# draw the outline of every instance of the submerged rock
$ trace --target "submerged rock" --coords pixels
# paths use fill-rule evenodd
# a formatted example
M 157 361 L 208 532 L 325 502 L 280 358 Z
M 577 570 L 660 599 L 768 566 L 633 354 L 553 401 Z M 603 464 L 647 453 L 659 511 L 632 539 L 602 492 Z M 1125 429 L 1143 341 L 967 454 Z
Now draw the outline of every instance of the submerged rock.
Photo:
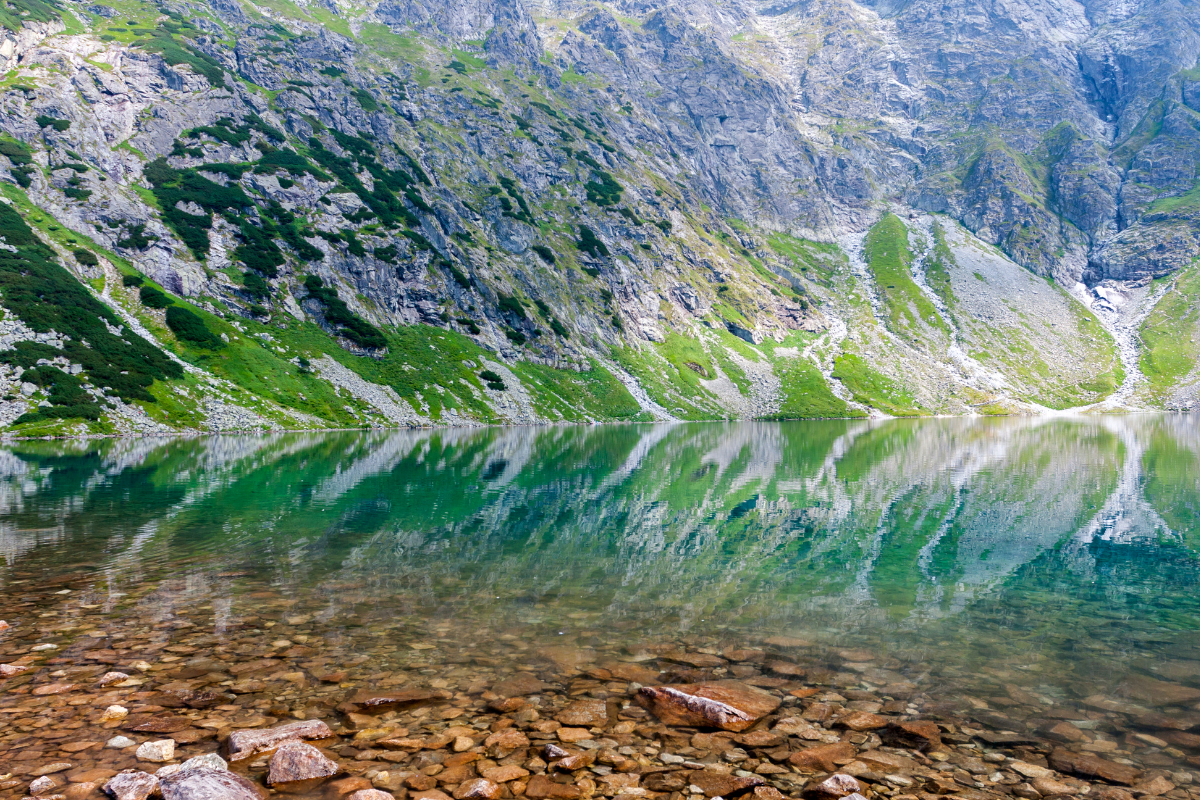
M 288 793 L 298 793 L 310 791 L 342 771 L 341 767 L 322 753 L 318 748 L 302 742 L 291 740 L 280 745 L 270 761 L 267 783 L 275 790 Z
M 1142 771 L 1136 767 L 1105 760 L 1093 755 L 1077 753 L 1063 749 L 1056 749 L 1050 755 L 1048 759 L 1051 766 L 1061 772 L 1072 774 L 1084 778 L 1099 778 L 1110 783 L 1134 785 L 1142 775 Z
M 637 701 L 653 713 L 665 724 L 698 727 L 712 727 L 738 732 L 745 730 L 778 707 L 781 701 L 775 696 L 736 681 L 723 681 L 710 683 L 655 687 L 644 687 L 638 691 Z
M 159 792 L 160 779 L 155 776 L 139 770 L 129 770 L 116 774 L 104 785 L 103 790 L 116 800 L 145 800 L 152 795 Z
M 264 792 L 252 782 L 233 772 L 203 768 L 196 769 L 182 770 L 160 781 L 160 785 L 164 800 L 262 800 Z
M 268 729 L 242 730 L 231 732 L 228 742 L 230 760 L 236 762 L 275 749 L 285 742 L 292 741 L 310 741 L 332 738 L 333 734 L 325 722 L 318 720 L 306 720 L 286 724 Z

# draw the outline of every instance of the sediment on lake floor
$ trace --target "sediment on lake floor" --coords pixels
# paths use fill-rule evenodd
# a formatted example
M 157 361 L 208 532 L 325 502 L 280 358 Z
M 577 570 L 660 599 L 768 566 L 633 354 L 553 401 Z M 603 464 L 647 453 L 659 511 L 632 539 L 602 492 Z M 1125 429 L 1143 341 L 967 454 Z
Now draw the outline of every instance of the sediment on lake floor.
M 328 585 L 300 596 L 262 586 L 243 595 L 236 613 L 218 601 L 164 604 L 148 594 L 118 610 L 101 596 L 72 600 L 72 577 L 46 587 L 10 592 L 0 644 L 0 796 L 81 799 L 109 794 L 121 800 L 253 797 L 278 792 L 309 797 L 397 800 L 587 800 L 591 798 L 730 798 L 835 800 L 848 795 L 899 800 L 1078 797 L 1125 800 L 1135 797 L 1200 798 L 1200 705 L 1196 652 L 1155 664 L 1156 675 L 1133 671 L 1109 694 L 1064 698 L 1001 679 L 970 684 L 938 679 L 881 651 L 817 643 L 789 635 L 653 635 L 621 621 L 557 637 L 518 636 L 473 618 L 340 617 L 331 610 L 331 594 L 354 587 Z

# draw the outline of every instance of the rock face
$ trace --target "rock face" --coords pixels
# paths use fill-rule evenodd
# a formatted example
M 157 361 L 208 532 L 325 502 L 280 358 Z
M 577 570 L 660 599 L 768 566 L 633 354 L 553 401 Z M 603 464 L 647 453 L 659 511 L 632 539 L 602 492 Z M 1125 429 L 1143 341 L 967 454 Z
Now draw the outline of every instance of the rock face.
M 724 681 L 713 683 L 656 687 L 642 687 L 636 699 L 666 724 L 717 728 L 730 731 L 742 731 L 779 707 L 779 700 L 771 695 L 735 681 Z
M 116 800 L 145 800 L 160 790 L 158 778 L 145 772 L 131 770 L 119 773 L 108 781 L 103 787 L 104 791 Z

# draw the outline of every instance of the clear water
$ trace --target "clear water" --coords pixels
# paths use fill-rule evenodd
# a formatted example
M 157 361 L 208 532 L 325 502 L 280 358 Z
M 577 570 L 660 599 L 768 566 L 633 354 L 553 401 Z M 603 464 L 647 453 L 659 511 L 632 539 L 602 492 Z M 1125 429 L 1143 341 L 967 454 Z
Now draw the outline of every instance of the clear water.
M 955 713 L 997 712 L 1015 724 L 1043 709 L 1086 711 L 1095 695 L 1170 714 L 1187 713 L 1188 704 L 1126 690 L 1131 674 L 1200 687 L 1200 433 L 1194 416 L 1149 415 L 1105 418 L 807 422 L 526 428 L 10 443 L 0 452 L 0 609 L 12 628 L 0 637 L 4 660 L 52 642 L 57 666 L 138 635 L 156 644 L 229 645 L 247 658 L 263 656 L 280 638 L 304 642 L 331 669 L 366 654 L 376 669 L 465 670 L 525 660 L 550 645 L 581 660 L 641 659 L 670 648 L 718 652 L 786 635 L 807 643 L 792 650 L 812 681 L 879 687 L 907 685 Z M 280 695 L 301 709 L 306 699 L 291 688 Z

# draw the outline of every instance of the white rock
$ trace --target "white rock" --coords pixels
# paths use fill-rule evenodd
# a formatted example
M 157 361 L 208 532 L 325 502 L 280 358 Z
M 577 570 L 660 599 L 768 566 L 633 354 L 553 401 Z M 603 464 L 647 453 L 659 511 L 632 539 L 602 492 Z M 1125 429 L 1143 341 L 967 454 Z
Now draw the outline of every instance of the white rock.
M 118 721 L 125 718 L 128 714 L 128 710 L 120 705 L 113 705 L 106 708 L 101 718 L 101 722 L 107 722 Z
M 99 685 L 103 687 L 129 679 L 129 675 L 121 672 L 112 671 L 104 674 L 99 681 Z
M 204 768 L 218 770 L 228 770 L 228 763 L 216 753 L 209 753 L 201 755 L 185 760 L 181 766 L 182 769 L 197 769 Z
M 106 747 L 116 749 L 122 749 L 130 747 L 136 744 L 135 740 L 122 735 L 118 735 L 110 739 L 106 743 Z
M 136 757 L 140 760 L 160 763 L 168 761 L 174 756 L 175 744 L 174 740 L 170 739 L 142 743 L 136 751 Z
M 55 781 L 48 776 L 42 776 L 31 782 L 29 786 L 29 791 L 31 795 L 40 795 L 48 792 L 54 789 L 57 785 Z
M 159 779 L 165 778 L 179 771 L 183 767 L 178 764 L 169 764 L 157 770 L 154 774 Z

